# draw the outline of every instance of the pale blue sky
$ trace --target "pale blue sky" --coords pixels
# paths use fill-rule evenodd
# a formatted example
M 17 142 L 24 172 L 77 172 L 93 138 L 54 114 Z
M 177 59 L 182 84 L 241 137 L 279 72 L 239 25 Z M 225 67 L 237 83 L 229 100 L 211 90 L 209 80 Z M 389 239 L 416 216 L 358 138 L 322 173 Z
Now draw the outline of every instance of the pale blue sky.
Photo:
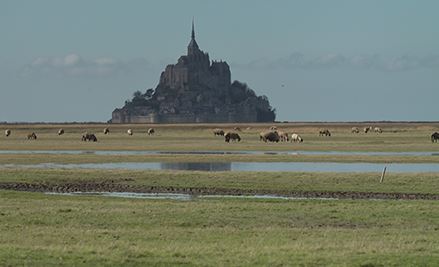
M 179 56 L 185 53 L 189 41 L 191 19 L 195 17 L 197 41 L 201 49 L 208 52 L 212 59 L 226 60 L 231 66 L 232 78 L 245 82 L 259 94 L 267 94 L 273 107 L 277 108 L 278 120 L 305 121 L 412 120 L 438 120 L 437 103 L 439 94 L 439 1 L 406 1 L 402 0 L 372 1 L 338 0 L 304 1 L 202 1 L 126 1 L 0 0 L 0 121 L 105 121 L 110 119 L 113 108 L 121 107 L 134 91 L 155 87 L 161 72 L 167 64 L 175 63 Z

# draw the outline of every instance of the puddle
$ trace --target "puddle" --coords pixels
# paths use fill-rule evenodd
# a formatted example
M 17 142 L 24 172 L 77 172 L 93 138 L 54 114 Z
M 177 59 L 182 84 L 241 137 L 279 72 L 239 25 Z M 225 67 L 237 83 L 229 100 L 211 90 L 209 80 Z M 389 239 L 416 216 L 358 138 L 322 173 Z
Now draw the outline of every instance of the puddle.
M 131 155 L 265 155 L 323 155 L 360 156 L 439 156 L 439 152 L 425 151 L 388 152 L 378 152 L 356 151 L 303 151 L 299 150 L 283 151 L 155 151 L 151 150 L 135 151 L 117 151 L 109 150 L 103 151 L 73 150 L 0 150 L 0 154 L 35 154 L 76 155 L 86 154 L 101 155 L 112 155 L 116 156 Z
M 201 171 L 232 171 L 232 163 L 228 162 L 213 162 L 191 163 L 187 163 L 181 162 L 177 163 L 168 162 L 164 163 L 160 163 L 160 169 L 163 170 L 180 170 Z
M 338 198 L 317 198 L 295 197 L 291 197 L 272 195 L 201 195 L 181 194 L 159 193 L 143 193 L 121 192 L 83 192 L 61 193 L 46 192 L 45 194 L 52 195 L 77 196 L 92 196 L 115 197 L 125 198 L 146 199 L 166 199 L 182 201 L 188 201 L 198 199 L 228 198 L 253 199 L 264 199 L 271 200 L 269 199 L 280 200 L 308 200 L 312 199 L 317 200 L 338 200 Z
M 282 171 L 283 172 L 381 172 L 386 165 L 388 172 L 405 173 L 434 172 L 439 172 L 439 164 L 433 163 L 395 163 L 391 164 L 369 163 L 346 163 L 324 162 L 179 162 L 175 163 L 147 162 L 119 162 L 117 163 L 94 163 L 72 164 L 67 164 L 49 163 L 21 165 L 11 164 L 0 164 L 0 168 L 29 168 L 52 169 L 106 169 L 143 170 L 176 170 L 199 171 L 247 171 L 270 172 Z
M 291 197 L 272 195 L 201 195 L 203 196 L 198 196 L 198 198 L 233 198 L 254 199 L 270 199 L 291 200 L 340 200 L 337 198 L 331 198 L 323 197 L 319 198 L 313 197 Z
M 93 196 L 116 197 L 126 198 L 147 199 L 168 199 L 184 201 L 192 200 L 194 197 L 193 195 L 185 194 L 160 193 L 143 193 L 121 192 L 82 192 L 62 193 L 58 193 L 48 192 L 44 194 L 55 195 L 78 196 Z

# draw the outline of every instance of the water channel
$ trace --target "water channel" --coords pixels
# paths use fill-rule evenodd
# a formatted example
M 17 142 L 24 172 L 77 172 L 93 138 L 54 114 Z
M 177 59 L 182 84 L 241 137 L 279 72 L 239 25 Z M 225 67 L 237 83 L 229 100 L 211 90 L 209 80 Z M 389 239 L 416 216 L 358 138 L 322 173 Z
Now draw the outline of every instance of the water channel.
M 124 198 L 147 199 L 166 199 L 182 201 L 188 201 L 196 199 L 223 198 L 233 198 L 256 199 L 267 199 L 290 200 L 303 200 L 307 199 L 330 200 L 337 200 L 337 198 L 321 198 L 299 197 L 292 197 L 272 195 L 197 195 L 174 193 L 144 193 L 122 192 L 81 192 L 59 193 L 48 192 L 44 194 L 53 195 L 76 196 L 91 196 L 114 197 Z
M 0 164 L 0 168 L 29 168 L 52 169 L 102 169 L 109 170 L 113 169 L 136 170 L 176 170 L 199 171 L 246 171 L 269 172 L 281 171 L 284 172 L 381 172 L 386 165 L 388 172 L 407 173 L 430 172 L 439 172 L 439 164 L 435 163 L 394 163 L 390 164 L 374 163 L 350 163 L 328 162 L 119 162 L 115 163 L 92 163 L 70 164 L 47 163 L 35 164 Z

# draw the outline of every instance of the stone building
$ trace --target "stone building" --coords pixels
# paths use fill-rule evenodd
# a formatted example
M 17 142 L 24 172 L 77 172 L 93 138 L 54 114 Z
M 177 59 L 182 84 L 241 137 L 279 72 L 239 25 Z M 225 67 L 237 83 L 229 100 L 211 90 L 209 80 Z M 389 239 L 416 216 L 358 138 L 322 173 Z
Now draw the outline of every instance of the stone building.
M 194 24 L 192 23 L 191 39 L 187 48 L 187 54 L 180 57 L 176 64 L 167 65 L 160 77 L 160 81 L 155 90 L 149 89 L 144 93 L 136 92 L 132 100 L 125 103 L 124 107 L 113 110 L 111 123 L 179 123 L 202 122 L 270 122 L 275 120 L 275 112 L 270 105 L 266 96 L 258 96 L 245 84 L 237 81 L 231 82 L 231 74 L 229 65 L 222 61 L 210 61 L 209 54 L 200 50 L 195 38 Z

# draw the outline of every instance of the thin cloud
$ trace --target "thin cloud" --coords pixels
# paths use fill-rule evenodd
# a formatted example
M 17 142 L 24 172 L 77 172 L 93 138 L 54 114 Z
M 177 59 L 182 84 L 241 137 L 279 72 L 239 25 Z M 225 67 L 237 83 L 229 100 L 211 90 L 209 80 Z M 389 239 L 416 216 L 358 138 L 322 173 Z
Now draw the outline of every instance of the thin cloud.
M 21 73 L 26 76 L 29 75 L 39 75 L 43 74 L 52 75 L 77 76 L 104 76 L 113 75 L 119 73 L 123 73 L 136 72 L 136 71 L 148 69 L 150 65 L 148 61 L 142 58 L 127 60 L 119 60 L 109 57 L 104 57 L 92 59 L 84 58 L 78 54 L 73 53 L 60 57 L 39 57 L 33 60 L 33 61 L 22 68 Z
M 363 55 L 347 56 L 341 54 L 333 53 L 312 57 L 311 57 L 299 52 L 295 52 L 288 56 L 283 58 L 273 59 L 269 59 L 265 58 L 252 61 L 246 64 L 233 64 L 237 67 L 243 68 L 260 69 L 331 69 L 364 69 L 384 71 L 406 71 L 420 69 L 439 69 L 439 55 L 430 55 L 422 57 L 410 56 L 405 55 L 396 57 L 387 57 L 376 54 Z

